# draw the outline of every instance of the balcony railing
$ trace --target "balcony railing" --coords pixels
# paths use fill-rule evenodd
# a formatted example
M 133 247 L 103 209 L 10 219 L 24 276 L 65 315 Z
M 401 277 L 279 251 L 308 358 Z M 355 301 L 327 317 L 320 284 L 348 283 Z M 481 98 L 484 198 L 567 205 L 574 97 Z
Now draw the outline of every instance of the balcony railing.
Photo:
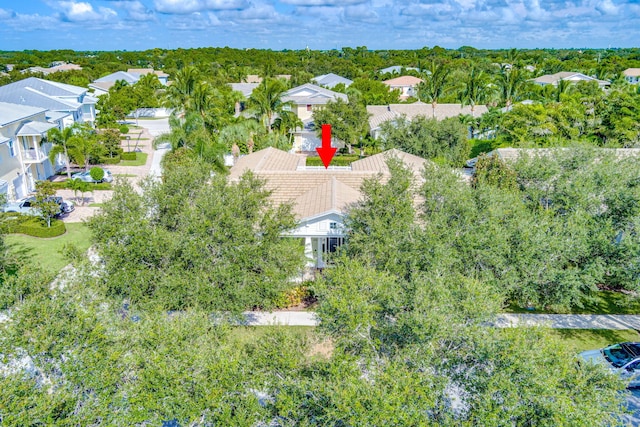
M 25 162 L 34 163 L 34 162 L 38 163 L 43 161 L 47 159 L 47 157 L 44 152 L 43 150 L 29 149 L 24 152 L 24 160 Z

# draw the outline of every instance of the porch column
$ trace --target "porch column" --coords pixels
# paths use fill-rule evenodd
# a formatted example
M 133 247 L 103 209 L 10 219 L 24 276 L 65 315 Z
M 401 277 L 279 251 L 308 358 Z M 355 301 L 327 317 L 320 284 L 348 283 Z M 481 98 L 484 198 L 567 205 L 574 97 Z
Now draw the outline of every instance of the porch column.
M 317 241 L 317 268 L 324 268 L 323 255 L 322 244 L 325 239 L 323 238 L 318 238 Z
M 311 237 L 305 237 L 304 240 L 305 245 L 304 248 L 304 254 L 307 260 L 307 267 L 313 267 L 315 266 L 313 252 L 313 246 Z
M 35 135 L 32 136 L 33 147 L 35 155 L 35 160 L 37 161 L 41 161 L 39 150 L 39 147 L 37 143 L 37 139 Z

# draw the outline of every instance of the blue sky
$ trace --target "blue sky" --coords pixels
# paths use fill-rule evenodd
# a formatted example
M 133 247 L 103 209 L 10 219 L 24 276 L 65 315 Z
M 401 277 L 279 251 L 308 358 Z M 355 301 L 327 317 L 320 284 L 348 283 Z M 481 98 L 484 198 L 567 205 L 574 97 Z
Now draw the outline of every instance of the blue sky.
M 279 49 L 325 49 L 364 45 L 372 49 L 415 48 L 438 45 L 449 49 L 467 45 L 482 48 L 589 47 L 628 47 L 640 45 L 640 0 L 403 0 L 26 0 L 0 0 L 0 50 L 40 49 L 109 50 L 138 50 L 156 47 L 165 48 L 214 46 L 249 47 Z

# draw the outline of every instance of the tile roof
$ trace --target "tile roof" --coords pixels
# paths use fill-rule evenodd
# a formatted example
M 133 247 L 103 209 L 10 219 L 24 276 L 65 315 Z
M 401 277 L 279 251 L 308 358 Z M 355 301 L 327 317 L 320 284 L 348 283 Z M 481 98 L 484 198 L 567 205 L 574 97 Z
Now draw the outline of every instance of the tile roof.
M 640 68 L 629 68 L 623 71 L 623 75 L 629 77 L 640 77 Z
M 403 69 L 406 70 L 410 70 L 421 71 L 417 68 L 413 67 L 408 67 L 397 65 L 395 65 L 379 70 L 380 74 L 391 73 L 397 72 L 395 73 L 401 73 Z
M 235 91 L 241 92 L 244 96 L 248 98 L 251 94 L 255 88 L 259 86 L 259 83 L 230 83 L 232 90 Z
M 127 73 L 134 75 L 143 76 L 141 75 L 153 74 L 157 75 L 159 77 L 167 77 L 170 75 L 168 74 L 158 70 L 154 70 L 153 68 L 143 68 L 137 69 L 133 68 L 127 70 Z
M 353 83 L 353 81 L 333 73 L 326 74 L 314 77 L 312 80 L 319 85 L 325 86 L 329 88 L 332 88 L 341 83 L 347 87 Z
M 404 117 L 410 120 L 418 116 L 423 116 L 429 118 L 434 117 L 434 111 L 431 104 L 419 102 L 408 104 L 395 104 L 366 106 L 367 110 L 370 115 L 369 122 L 371 130 L 379 128 L 381 124 L 387 121 Z M 460 104 L 437 104 L 435 110 L 435 118 L 440 120 L 461 115 L 471 115 L 471 107 Z M 473 115 L 480 116 L 487 112 L 488 108 L 484 105 L 475 105 Z
M 548 75 L 544 75 L 531 80 L 534 82 L 543 85 L 548 84 L 557 85 L 560 80 L 575 81 L 596 81 L 600 86 L 609 85 L 610 83 L 609 81 L 597 79 L 578 72 L 559 72 L 557 73 Z
M 391 150 L 353 162 L 351 167 L 329 169 L 306 167 L 305 157 L 289 153 L 273 148 L 268 148 L 240 158 L 230 170 L 230 181 L 237 181 L 247 170 L 251 170 L 256 176 L 266 180 L 265 188 L 271 192 L 271 199 L 275 204 L 292 203 L 294 212 L 298 219 L 310 218 L 330 211 L 343 212 L 347 206 L 358 201 L 360 197 L 360 188 L 365 179 L 377 177 L 385 182 L 389 178 L 389 171 L 385 161 L 393 155 L 400 159 L 418 176 L 426 160 L 397 150 Z
M 139 75 L 134 75 L 127 72 L 121 71 L 116 72 L 112 73 L 95 80 L 91 83 L 114 82 L 119 80 L 123 80 L 130 84 L 137 82 L 140 78 Z
M 23 119 L 25 119 L 46 111 L 45 109 L 36 107 L 3 102 L 0 102 L 0 126 L 5 126 Z
M 47 122 L 30 121 L 23 124 L 15 135 L 20 136 L 26 136 L 41 135 L 45 134 L 48 130 L 58 126 L 55 124 Z
M 288 90 L 283 96 L 281 101 L 286 102 L 292 102 L 299 105 L 310 104 L 325 104 L 329 101 L 333 101 L 339 99 L 346 101 L 348 100 L 347 95 L 330 90 L 313 84 L 308 83 Z
M 395 78 L 388 80 L 382 82 L 391 87 L 398 86 L 414 86 L 424 81 L 422 79 L 412 76 L 403 76 Z

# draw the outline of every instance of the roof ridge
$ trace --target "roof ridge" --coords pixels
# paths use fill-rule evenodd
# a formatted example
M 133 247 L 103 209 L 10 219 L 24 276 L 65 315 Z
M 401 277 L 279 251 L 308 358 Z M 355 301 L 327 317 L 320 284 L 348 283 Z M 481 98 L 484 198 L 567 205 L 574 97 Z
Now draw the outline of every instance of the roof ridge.
M 337 196 L 337 184 L 336 180 L 337 181 L 335 176 L 332 176 L 331 183 L 331 207 L 332 209 L 336 209 L 337 201 L 336 202 Z
M 266 151 L 265 155 L 263 155 L 259 162 L 256 165 L 254 170 L 257 171 L 261 170 L 262 165 L 263 165 L 266 160 L 270 155 L 273 147 L 268 147 L 264 150 Z

